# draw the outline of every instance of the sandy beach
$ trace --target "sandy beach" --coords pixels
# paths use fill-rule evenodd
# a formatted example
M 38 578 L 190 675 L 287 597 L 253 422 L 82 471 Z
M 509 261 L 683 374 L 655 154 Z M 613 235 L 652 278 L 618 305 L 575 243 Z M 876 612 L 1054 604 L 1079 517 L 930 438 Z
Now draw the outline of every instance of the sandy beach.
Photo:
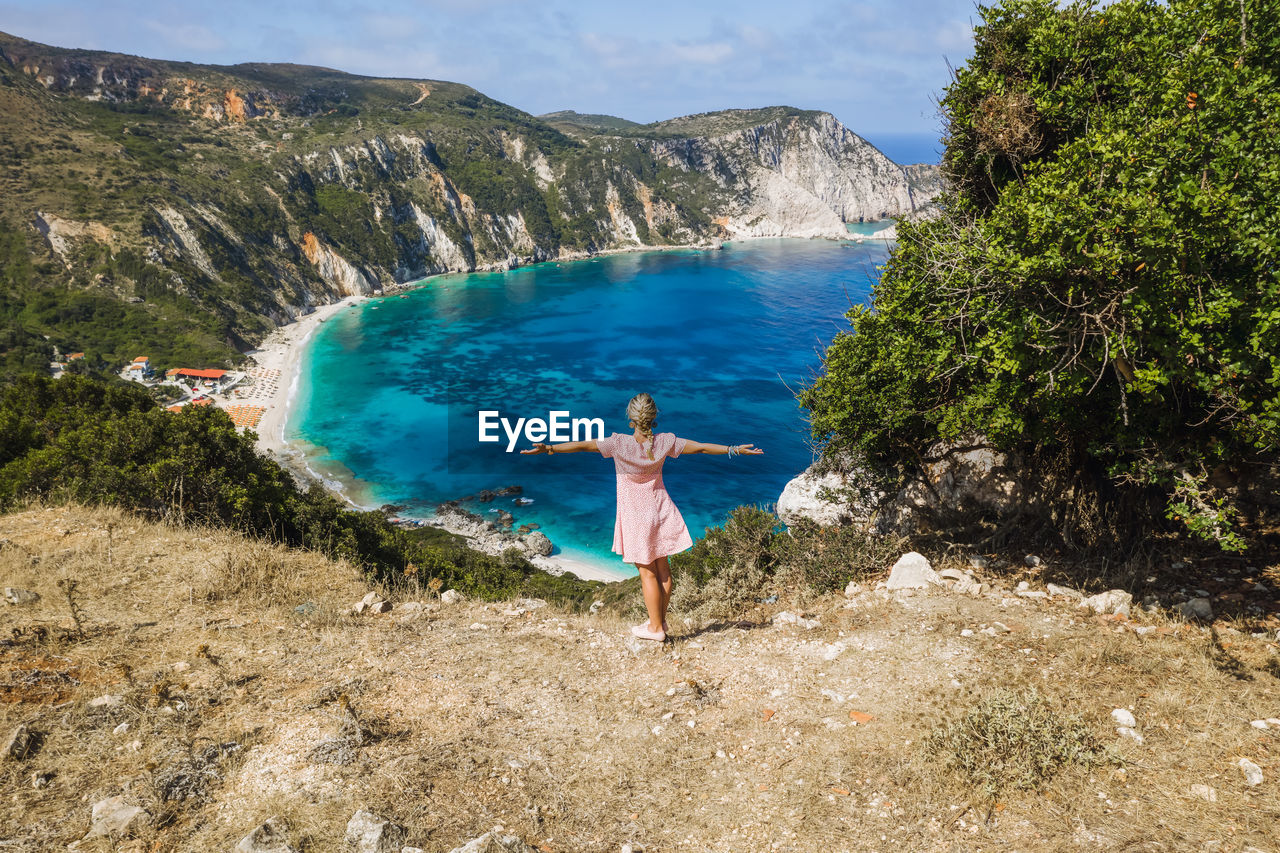
M 248 353 L 257 366 L 250 371 L 255 383 L 232 401 L 237 405 L 248 404 L 266 407 L 257 428 L 258 449 L 292 470 L 307 477 L 315 477 L 314 473 L 306 468 L 303 453 L 285 440 L 284 431 L 293 403 L 303 353 L 310 338 L 321 322 L 364 301 L 369 297 L 353 296 L 336 303 L 317 307 L 315 311 L 275 330 L 262 343 L 258 349 Z M 612 571 L 590 563 L 558 555 L 534 557 L 531 562 L 553 575 L 568 571 L 585 580 L 613 582 L 627 579 L 630 575 L 621 570 Z M 339 497 L 351 504 L 350 498 L 338 490 Z M 441 525 L 444 529 L 460 534 L 446 525 Z

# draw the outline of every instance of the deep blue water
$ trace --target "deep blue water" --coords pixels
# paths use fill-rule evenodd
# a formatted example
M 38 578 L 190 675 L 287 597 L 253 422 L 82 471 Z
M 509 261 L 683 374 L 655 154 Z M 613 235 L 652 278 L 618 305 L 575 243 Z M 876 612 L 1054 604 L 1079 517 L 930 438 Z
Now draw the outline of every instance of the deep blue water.
M 634 572 L 610 552 L 615 504 L 613 463 L 594 454 L 523 456 L 504 452 L 508 441 L 480 443 L 478 411 L 494 410 L 513 421 L 563 410 L 575 417 L 604 419 L 606 432 L 628 432 L 624 405 L 638 391 L 649 391 L 661 409 L 656 429 L 705 442 L 755 444 L 766 451 L 759 457 L 688 456 L 666 462 L 664 478 L 695 539 L 739 504 L 772 505 L 787 482 L 812 461 L 807 424 L 792 395 L 820 365 L 819 349 L 847 324 L 843 316 L 852 303 L 864 302 L 888 254 L 884 246 L 823 241 L 775 240 L 727 244 L 724 249 L 625 254 L 563 264 L 547 263 L 503 273 L 440 276 L 401 297 L 372 300 L 343 311 L 318 328 L 308 351 L 286 437 L 308 450 L 314 470 L 344 483 L 351 498 L 364 505 L 409 504 L 406 515 L 428 515 L 436 503 L 484 490 L 519 484 L 533 503 L 519 506 L 508 498 L 470 508 L 512 510 L 517 524 L 537 521 L 564 555 Z
M 944 146 L 940 140 L 941 133 L 874 133 L 861 135 L 897 164 L 911 164 L 922 163 L 939 164 Z

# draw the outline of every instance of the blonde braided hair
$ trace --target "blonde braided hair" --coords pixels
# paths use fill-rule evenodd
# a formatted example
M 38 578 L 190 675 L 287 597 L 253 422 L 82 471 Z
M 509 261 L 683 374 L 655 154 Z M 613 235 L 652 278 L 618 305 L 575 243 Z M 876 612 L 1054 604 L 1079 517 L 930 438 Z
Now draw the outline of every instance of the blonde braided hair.
M 628 403 L 626 412 L 631 426 L 643 436 L 648 437 L 649 441 L 647 454 L 650 460 L 654 459 L 654 451 L 655 437 L 652 429 L 659 411 L 652 397 L 647 393 L 642 392 L 634 396 Z

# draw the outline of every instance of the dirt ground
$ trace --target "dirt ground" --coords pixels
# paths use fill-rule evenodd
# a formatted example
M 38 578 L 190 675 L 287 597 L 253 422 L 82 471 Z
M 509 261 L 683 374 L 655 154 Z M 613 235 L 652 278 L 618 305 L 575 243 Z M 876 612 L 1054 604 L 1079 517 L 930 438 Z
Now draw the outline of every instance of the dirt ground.
M 217 532 L 158 527 L 107 509 L 39 508 L 0 518 L 0 575 L 3 585 L 37 591 L 40 602 L 0 608 L 0 738 L 24 723 L 39 743 L 26 757 L 0 756 L 0 850 L 226 851 L 268 817 L 285 817 L 293 845 L 304 851 L 343 851 L 346 822 L 362 807 L 405 826 L 409 845 L 446 852 L 498 825 L 541 851 L 967 851 L 971 850 L 1280 851 L 1280 725 L 1250 724 L 1280 717 L 1280 651 L 1275 634 L 1240 630 L 1242 623 L 1192 624 L 1135 606 L 1132 618 L 1096 616 L 1067 601 L 1022 598 L 993 578 L 980 597 L 944 590 L 892 594 L 869 583 L 857 594 L 760 605 L 732 624 L 672 625 L 674 640 L 661 645 L 631 639 L 620 616 L 573 614 L 526 602 L 405 605 L 378 616 L 349 611 L 371 588 L 351 566 Z M 1001 689 L 1034 689 L 1064 716 L 1077 715 L 1107 751 L 1104 763 L 1064 766 L 1039 789 L 983 793 L 926 744 L 927 737 Z M 89 837 L 92 803 L 117 795 L 147 812 L 123 837 Z M 1115 709 L 1131 711 L 1143 742 L 1117 733 Z M 1241 758 L 1262 769 L 1262 784 L 1247 785 Z M 772 618 L 784 610 L 819 623 L 810 628 Z

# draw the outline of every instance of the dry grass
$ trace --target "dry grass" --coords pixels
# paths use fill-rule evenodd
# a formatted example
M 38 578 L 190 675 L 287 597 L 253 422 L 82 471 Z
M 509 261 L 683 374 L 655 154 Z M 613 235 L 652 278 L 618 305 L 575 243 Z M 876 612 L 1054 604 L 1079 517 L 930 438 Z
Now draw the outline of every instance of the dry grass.
M 107 510 L 38 509 L 0 518 L 3 584 L 35 589 L 45 597 L 37 605 L 0 611 L 0 734 L 23 721 L 46 736 L 40 751 L 23 761 L 0 760 L 0 836 L 11 850 L 60 850 L 86 833 L 92 801 L 121 793 L 156 817 L 139 835 L 148 851 L 227 850 L 268 816 L 286 817 L 294 843 L 309 851 L 342 851 L 345 823 L 361 807 L 403 823 L 412 845 L 445 851 L 499 824 L 546 851 L 615 851 L 628 842 L 650 851 L 1086 849 L 1197 850 L 1211 840 L 1223 851 L 1278 850 L 1280 730 L 1253 730 L 1249 720 L 1280 716 L 1280 680 L 1266 669 L 1276 643 L 1219 627 L 1218 634 L 1153 615 L 1123 623 L 999 593 L 975 599 L 942 592 L 896 599 L 871 589 L 852 599 L 812 598 L 750 608 L 738 623 L 675 628 L 670 644 L 635 645 L 623 616 L 569 614 L 550 607 L 510 616 L 507 606 L 470 603 L 417 615 L 348 616 L 343 611 L 368 590 L 351 567 L 210 531 L 194 532 L 149 525 Z M 925 747 L 929 736 L 981 704 L 996 688 L 1033 689 L 1119 757 L 1119 766 L 1063 765 L 1034 792 L 1009 787 L 992 799 Z M 800 605 L 823 623 L 812 631 L 768 624 L 770 611 Z M 56 581 L 77 579 L 86 635 L 77 637 Z M 1131 706 L 1146 743 L 1119 738 L 1109 714 Z M 1244 756 L 1262 766 L 1267 781 L 1249 789 L 1235 763 Z M 118 705 L 90 709 L 88 700 L 106 693 L 122 697 Z M 1217 789 L 1212 804 L 1190 796 L 1195 783 Z M 84 850 L 117 850 L 117 841 L 82 844 Z M 32 773 L 54 774 L 47 787 L 32 787 Z M 999 621 L 1009 633 L 981 633 Z

